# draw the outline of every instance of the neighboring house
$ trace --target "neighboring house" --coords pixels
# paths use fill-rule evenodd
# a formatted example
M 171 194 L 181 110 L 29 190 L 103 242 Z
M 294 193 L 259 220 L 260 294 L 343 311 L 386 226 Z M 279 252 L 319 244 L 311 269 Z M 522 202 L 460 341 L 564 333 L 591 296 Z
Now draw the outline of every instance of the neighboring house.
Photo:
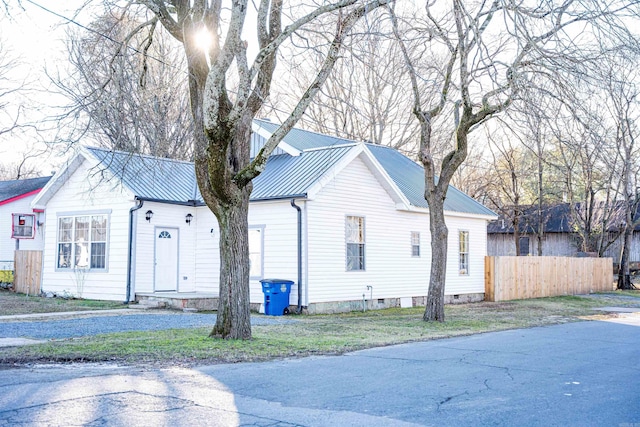
M 292 279 L 291 305 L 297 305 L 297 284 L 301 283 L 302 304 L 311 312 L 343 311 L 361 307 L 364 296 L 372 307 L 423 305 L 428 288 L 430 265 L 429 217 L 424 194 L 423 170 L 419 165 L 391 148 L 345 140 L 296 129 L 287 135 L 269 159 L 265 171 L 255 179 L 249 211 L 251 301 L 255 310 L 263 301 L 260 278 Z M 142 295 L 193 296 L 218 293 L 219 268 L 218 221 L 201 200 L 191 163 L 84 147 L 34 200 L 34 207 L 47 210 L 46 244 L 44 254 L 43 291 L 74 294 L 93 299 L 131 300 Z M 487 221 L 497 217 L 493 212 L 451 186 L 444 206 L 449 230 L 449 244 L 446 293 L 449 300 L 479 300 L 483 298 Z M 253 152 L 261 147 L 277 126 L 269 121 L 254 121 Z M 298 259 L 298 211 L 292 203 L 300 207 L 302 253 Z M 298 262 L 302 262 L 302 277 L 298 280 Z
M 13 270 L 14 251 L 18 249 L 27 250 L 43 250 L 43 237 L 44 211 L 40 209 L 32 209 L 31 202 L 50 179 L 50 177 L 17 180 L 0 181 L 0 270 Z
M 542 256 L 577 256 L 582 254 L 579 245 L 580 240 L 574 225 L 574 215 L 571 209 L 581 209 L 580 204 L 572 205 L 567 203 L 543 207 L 542 216 L 543 229 L 542 250 Z M 510 219 L 503 215 L 487 225 L 488 240 L 487 252 L 489 256 L 516 256 L 514 227 Z M 537 232 L 539 221 L 536 206 L 522 207 L 522 213 L 519 224 L 520 256 L 534 255 L 538 255 L 538 245 Z M 611 242 L 603 253 L 603 257 L 611 257 L 616 264 L 620 257 L 622 241 L 620 237 L 623 219 L 621 206 L 608 207 L 613 212 L 609 218 L 604 242 Z M 634 219 L 636 226 L 633 233 L 630 255 L 630 262 L 640 262 L 640 212 L 636 212 Z M 602 212 L 598 211 L 604 206 L 598 206 L 594 215 L 597 219 L 602 217 Z M 598 221 L 593 219 L 595 226 Z

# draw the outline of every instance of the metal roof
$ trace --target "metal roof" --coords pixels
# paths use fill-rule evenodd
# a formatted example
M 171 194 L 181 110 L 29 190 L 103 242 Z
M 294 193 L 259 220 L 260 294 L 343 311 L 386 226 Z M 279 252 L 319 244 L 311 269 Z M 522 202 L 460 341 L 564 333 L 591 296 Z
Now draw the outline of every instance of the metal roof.
M 194 202 L 201 205 L 204 201 L 197 188 L 193 163 L 133 154 L 96 148 L 88 148 L 88 151 L 100 161 L 100 167 L 108 170 L 140 199 L 189 204 Z M 304 196 L 308 188 L 312 185 L 342 158 L 352 147 L 339 147 L 305 152 L 299 156 L 281 155 L 271 156 L 268 160 L 264 172 L 254 179 L 251 200 L 255 201 Z
M 351 144 L 355 143 L 355 141 L 337 137 L 321 134 L 297 128 L 293 128 L 283 139 L 283 141 L 298 150 L 301 151 L 338 145 Z M 281 125 L 267 120 L 254 119 L 254 123 L 265 129 L 270 134 L 276 131 L 276 129 Z
M 367 147 L 412 205 L 417 207 L 428 208 L 428 204 L 424 197 L 425 185 L 424 169 L 418 164 L 394 149 L 388 147 L 371 144 L 367 144 Z M 454 187 L 450 185 L 448 189 L 444 205 L 444 210 L 447 211 L 483 215 L 497 216 L 494 212 Z
M 341 146 L 337 147 L 303 152 L 300 156 L 291 156 L 287 154 L 272 156 L 268 159 L 264 172 L 254 179 L 254 186 L 251 196 L 251 200 L 259 200 L 283 198 L 306 195 L 307 190 L 311 186 L 351 150 L 352 146 Z
M 367 143 L 367 147 L 390 177 L 413 206 L 424 208 L 429 208 L 424 196 L 424 169 L 418 164 L 393 148 Z M 285 136 L 284 141 L 295 149 L 302 151 L 323 147 L 358 143 L 344 138 L 333 137 L 305 130 L 294 128 Z M 445 211 L 482 215 L 497 216 L 497 214 L 453 186 L 449 186 L 444 206 Z M 280 125 L 266 120 L 253 120 L 260 126 L 272 134 Z
M 38 190 L 42 189 L 50 179 L 52 177 L 39 177 L 41 178 L 24 179 L 20 180 L 0 181 L 0 202 L 1 202 Z
M 305 196 L 308 189 L 312 185 L 342 158 L 357 143 L 351 140 L 324 135 L 299 129 L 292 129 L 283 140 L 301 153 L 298 157 L 285 154 L 273 155 L 268 159 L 264 172 L 253 180 L 254 187 L 251 196 L 252 201 Z M 137 196 L 143 199 L 182 203 L 196 200 L 201 205 L 202 198 L 197 188 L 193 163 L 93 148 L 88 150 Z M 429 208 L 424 197 L 424 173 L 422 167 L 407 157 L 392 148 L 366 143 L 366 147 L 413 206 L 423 208 Z M 444 205 L 445 211 L 482 215 L 497 216 L 494 212 L 450 185 Z M 275 131 L 279 125 L 266 120 L 255 120 L 256 124 L 271 133 Z
M 133 192 L 135 196 L 142 199 L 180 203 L 187 203 L 194 200 L 203 202 L 196 185 L 195 171 L 193 163 L 175 160 L 108 150 L 99 148 L 86 148 L 89 152 L 99 160 L 100 164 L 96 169 L 95 173 L 101 173 L 101 168 L 105 168 Z

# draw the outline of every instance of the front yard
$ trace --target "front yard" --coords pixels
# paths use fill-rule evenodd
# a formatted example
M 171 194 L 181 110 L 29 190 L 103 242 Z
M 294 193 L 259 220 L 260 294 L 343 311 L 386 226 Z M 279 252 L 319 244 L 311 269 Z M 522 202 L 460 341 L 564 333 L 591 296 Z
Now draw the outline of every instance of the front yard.
M 424 308 L 379 310 L 335 315 L 289 316 L 292 322 L 285 324 L 253 326 L 253 340 L 236 342 L 208 338 L 209 328 L 179 329 L 148 332 L 127 332 L 53 341 L 38 345 L 0 349 L 0 365 L 31 363 L 37 362 L 104 361 L 141 365 L 191 365 L 211 363 L 255 361 L 286 357 L 298 357 L 316 354 L 337 354 L 365 348 L 509 329 L 524 328 L 585 320 L 595 320 L 617 315 L 594 311 L 595 306 L 640 306 L 640 291 L 608 294 L 605 298 L 561 297 L 493 303 L 489 302 L 446 306 L 446 323 L 426 323 L 421 320 Z M 68 311 L 70 306 L 82 307 L 82 301 L 55 302 L 62 311 Z M 4 293 L 0 293 L 0 301 L 5 299 Z
M 127 308 L 122 303 L 110 301 L 101 301 L 53 298 L 48 298 L 36 296 L 29 296 L 2 289 L 0 289 L 0 316 L 39 313 L 94 310 L 104 309 Z

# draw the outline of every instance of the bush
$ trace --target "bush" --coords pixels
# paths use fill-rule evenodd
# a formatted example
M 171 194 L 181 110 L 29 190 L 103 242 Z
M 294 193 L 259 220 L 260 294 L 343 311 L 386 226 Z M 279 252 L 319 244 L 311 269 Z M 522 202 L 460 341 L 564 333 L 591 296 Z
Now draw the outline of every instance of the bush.
M 14 280 L 13 271 L 7 270 L 0 270 L 0 287 L 7 288 L 11 286 L 2 286 L 5 285 L 12 285 Z

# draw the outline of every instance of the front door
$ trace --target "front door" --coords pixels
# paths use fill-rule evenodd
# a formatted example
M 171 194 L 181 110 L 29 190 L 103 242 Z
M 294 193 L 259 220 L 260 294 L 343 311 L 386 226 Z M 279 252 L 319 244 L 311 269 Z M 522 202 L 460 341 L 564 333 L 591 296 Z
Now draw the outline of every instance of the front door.
M 177 291 L 178 275 L 178 229 L 170 228 L 155 228 L 155 291 Z

